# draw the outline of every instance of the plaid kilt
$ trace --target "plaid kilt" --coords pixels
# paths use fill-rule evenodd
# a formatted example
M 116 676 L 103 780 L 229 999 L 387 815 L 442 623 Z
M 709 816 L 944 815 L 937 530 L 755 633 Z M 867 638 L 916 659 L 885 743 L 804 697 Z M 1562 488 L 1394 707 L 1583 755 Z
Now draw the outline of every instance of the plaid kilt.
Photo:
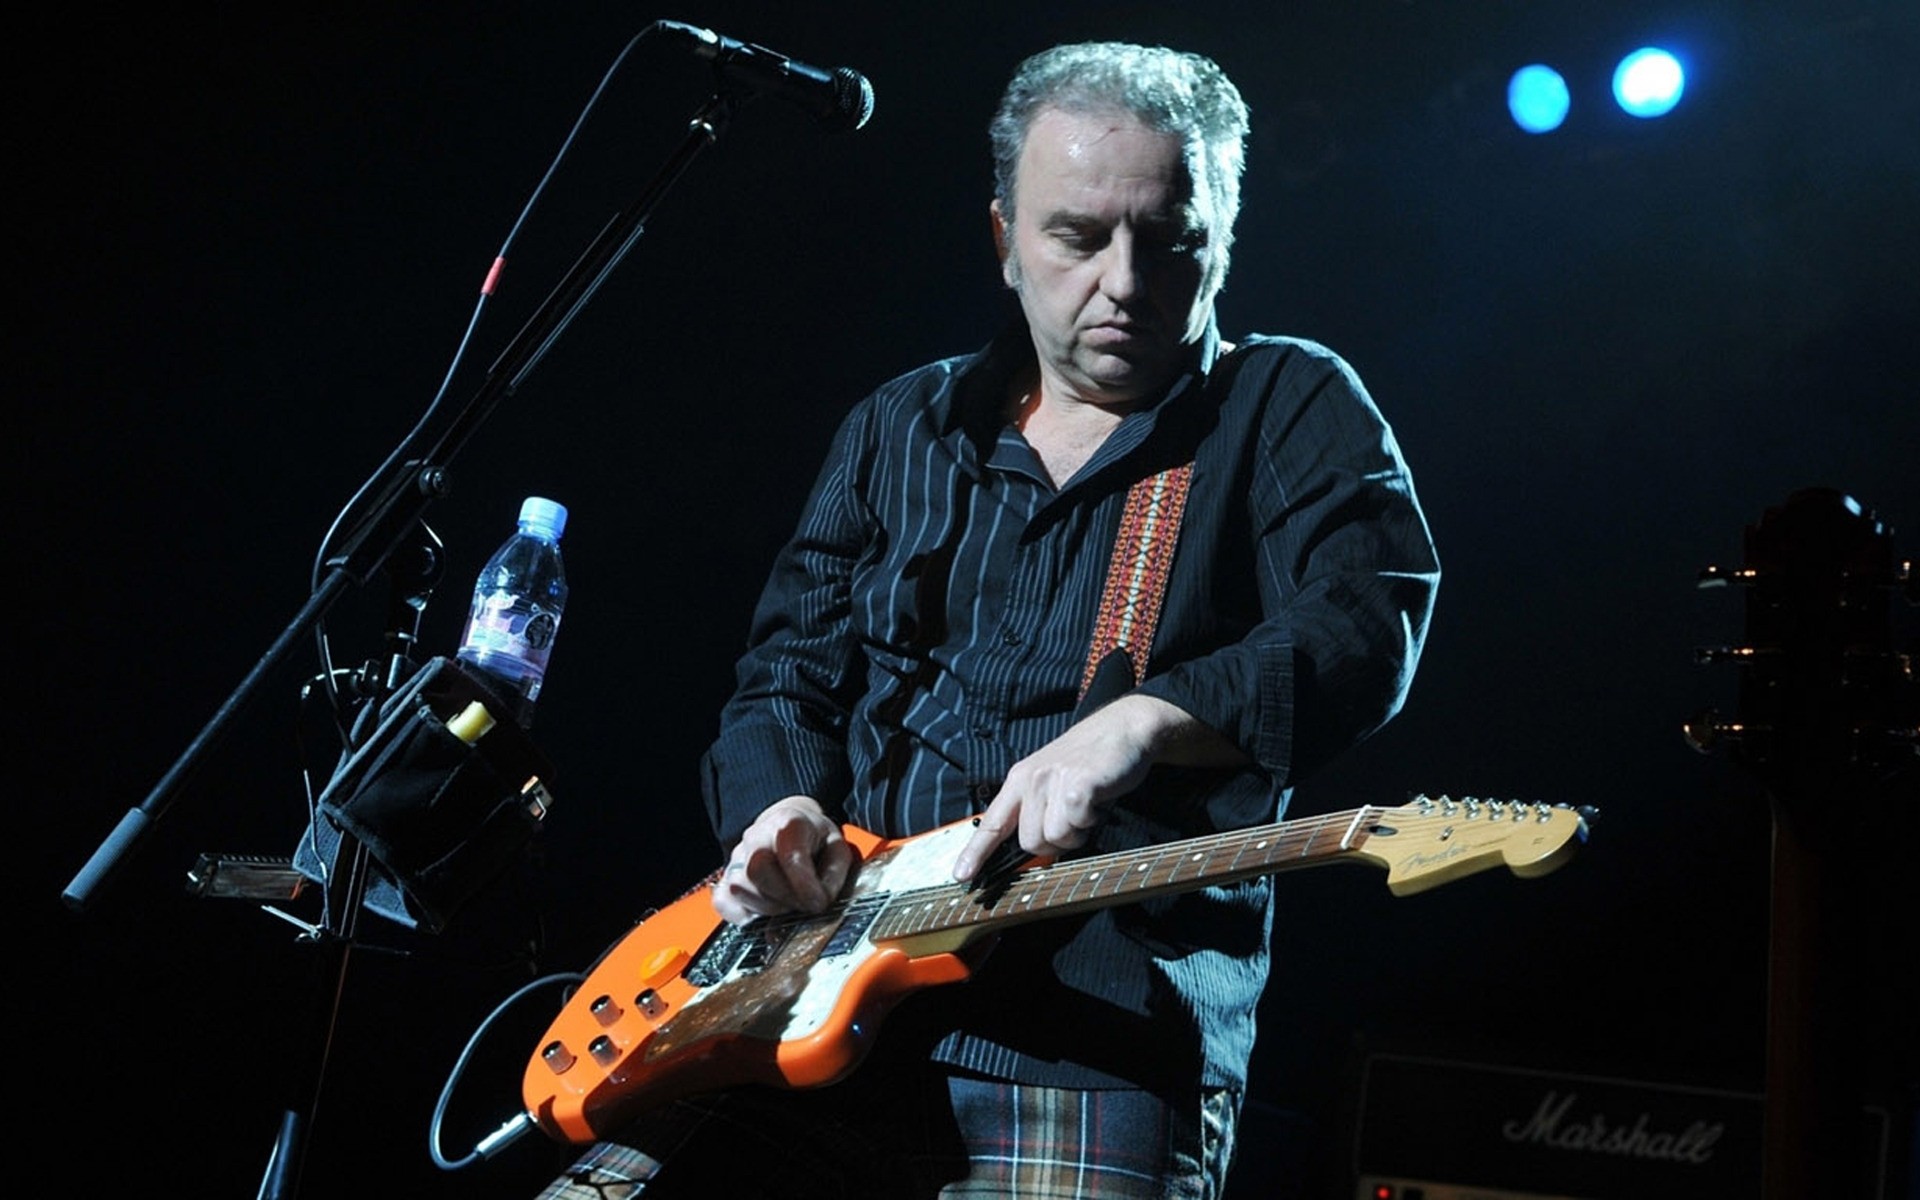
M 539 1200 L 660 1200 L 672 1197 L 727 1197 L 731 1200 L 932 1200 L 936 1197 L 997 1197 L 1012 1200 L 1218 1200 L 1231 1162 L 1240 1096 L 1223 1088 L 1201 1091 L 1174 1105 L 1148 1092 L 1119 1089 L 1080 1091 L 935 1075 L 917 1094 L 838 1085 L 810 1092 L 768 1092 L 752 1089 L 675 1105 L 616 1140 L 595 1144 L 541 1194 Z

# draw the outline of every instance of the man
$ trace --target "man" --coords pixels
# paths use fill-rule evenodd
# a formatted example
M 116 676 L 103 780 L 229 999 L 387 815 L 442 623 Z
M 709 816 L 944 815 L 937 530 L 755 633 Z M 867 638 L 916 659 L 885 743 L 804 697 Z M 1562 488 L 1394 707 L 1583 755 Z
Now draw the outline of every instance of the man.
M 1351 369 L 1318 344 L 1263 335 L 1222 343 L 1213 308 L 1227 273 L 1248 113 L 1236 89 L 1210 60 L 1162 49 L 1091 43 L 1054 48 L 1021 64 L 991 125 L 997 189 L 989 210 L 1002 270 L 1023 318 L 982 352 L 930 364 L 883 385 L 844 420 L 793 536 L 774 563 L 703 778 L 710 816 L 728 856 L 711 901 L 728 923 L 827 907 L 857 869 L 842 822 L 894 839 L 978 817 L 951 867 L 953 878 L 991 887 L 1000 850 L 1055 857 L 1145 845 L 1276 820 L 1296 781 L 1384 723 L 1400 708 L 1422 647 L 1439 573 L 1430 537 L 1396 441 Z M 966 982 L 907 995 L 851 1076 L 826 1087 L 767 1094 L 751 1089 L 682 1107 L 703 1121 L 693 1140 L 636 1130 L 637 1155 L 601 1147 L 579 1169 L 604 1185 L 657 1173 L 646 1194 L 1218 1197 L 1228 1171 L 1267 960 L 1273 888 L 1258 878 L 1008 930 Z M 1116 549 L 1141 579 L 1165 578 L 1161 603 L 1109 582 Z M 1133 545 L 1145 514 L 1174 547 Z

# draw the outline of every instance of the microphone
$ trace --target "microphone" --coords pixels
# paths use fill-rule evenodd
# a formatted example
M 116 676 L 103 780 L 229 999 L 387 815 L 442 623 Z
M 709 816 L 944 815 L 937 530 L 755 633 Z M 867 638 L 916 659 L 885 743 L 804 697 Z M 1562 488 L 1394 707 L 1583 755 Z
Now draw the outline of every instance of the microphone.
M 845 67 L 828 70 L 794 60 L 769 49 L 721 36 L 710 30 L 665 19 L 657 23 L 662 30 L 693 40 L 695 53 L 713 62 L 718 75 L 750 90 L 778 95 L 807 111 L 833 129 L 859 129 L 871 118 L 874 100 L 871 84 L 862 74 Z

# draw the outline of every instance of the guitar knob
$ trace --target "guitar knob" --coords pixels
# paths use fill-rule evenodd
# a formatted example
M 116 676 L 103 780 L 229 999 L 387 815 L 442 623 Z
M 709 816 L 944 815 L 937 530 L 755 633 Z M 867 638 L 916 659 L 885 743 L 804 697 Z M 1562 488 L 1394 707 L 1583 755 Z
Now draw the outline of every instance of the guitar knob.
M 574 1057 L 562 1041 L 556 1040 L 547 1044 L 541 1051 L 541 1060 L 556 1074 L 561 1074 L 571 1068 L 575 1061 Z

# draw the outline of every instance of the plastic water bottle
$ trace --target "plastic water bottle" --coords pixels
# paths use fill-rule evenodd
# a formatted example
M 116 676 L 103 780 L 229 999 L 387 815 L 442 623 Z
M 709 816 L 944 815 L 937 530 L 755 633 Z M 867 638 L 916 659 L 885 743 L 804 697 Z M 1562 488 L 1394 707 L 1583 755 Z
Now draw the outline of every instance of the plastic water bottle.
M 533 704 L 540 692 L 569 591 L 559 544 L 568 514 L 564 506 L 542 497 L 528 497 L 521 506 L 516 532 L 497 549 L 478 576 L 458 658 L 487 674 L 515 709 L 515 717 L 524 728 L 531 722 Z

